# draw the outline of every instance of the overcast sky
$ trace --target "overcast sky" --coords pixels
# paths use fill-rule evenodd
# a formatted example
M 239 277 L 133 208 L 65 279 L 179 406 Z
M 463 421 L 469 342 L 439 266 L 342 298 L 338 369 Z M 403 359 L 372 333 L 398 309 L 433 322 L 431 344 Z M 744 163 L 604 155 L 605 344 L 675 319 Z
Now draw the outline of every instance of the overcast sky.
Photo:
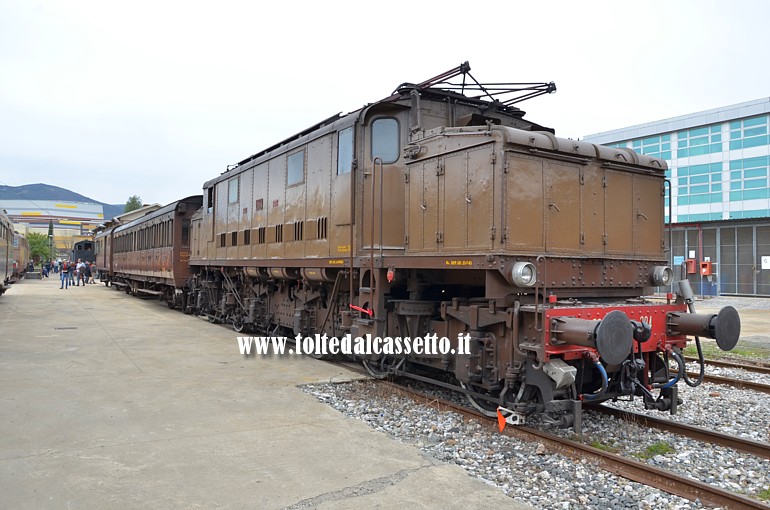
M 559 91 L 520 104 L 530 120 L 556 129 L 556 135 L 571 138 L 770 96 L 770 27 L 770 1 L 609 1 L 487 2 L 259 1 L 162 1 L 0 0 L 0 184 L 15 186 L 40 182 L 64 187 L 105 203 L 124 203 L 130 195 L 139 194 L 145 203 L 166 203 L 201 191 L 202 184 L 238 161 L 335 113 L 352 111 L 389 95 L 399 83 L 423 81 L 468 60 L 474 76 L 481 82 L 554 81 Z

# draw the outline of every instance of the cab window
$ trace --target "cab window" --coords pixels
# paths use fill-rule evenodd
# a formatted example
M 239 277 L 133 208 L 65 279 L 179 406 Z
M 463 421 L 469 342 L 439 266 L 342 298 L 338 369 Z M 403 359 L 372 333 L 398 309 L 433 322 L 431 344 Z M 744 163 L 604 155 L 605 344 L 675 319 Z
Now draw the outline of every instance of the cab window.
M 337 175 L 341 175 L 350 173 L 352 166 L 354 148 L 353 143 L 353 127 L 350 127 L 338 132 L 338 147 L 337 170 Z
M 393 163 L 398 160 L 399 154 L 399 130 L 398 121 L 394 118 L 382 118 L 375 120 L 372 124 L 372 144 L 371 148 L 372 158 L 380 157 L 384 164 Z

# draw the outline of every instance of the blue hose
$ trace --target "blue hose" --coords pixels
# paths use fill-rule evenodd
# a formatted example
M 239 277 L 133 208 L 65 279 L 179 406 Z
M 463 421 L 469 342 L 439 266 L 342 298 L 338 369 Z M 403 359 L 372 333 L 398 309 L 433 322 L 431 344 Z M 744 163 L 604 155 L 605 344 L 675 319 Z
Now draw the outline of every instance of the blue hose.
M 673 386 L 678 382 L 685 372 L 685 363 L 683 358 L 676 351 L 672 351 L 672 356 L 676 361 L 678 365 L 678 370 L 676 376 L 664 385 L 660 389 L 665 389 L 669 388 Z
M 608 377 L 605 369 L 599 361 L 595 361 L 594 364 L 599 371 L 602 377 L 602 386 L 596 393 L 590 394 L 584 394 L 581 396 L 583 400 L 594 400 L 602 396 L 606 391 L 608 387 Z

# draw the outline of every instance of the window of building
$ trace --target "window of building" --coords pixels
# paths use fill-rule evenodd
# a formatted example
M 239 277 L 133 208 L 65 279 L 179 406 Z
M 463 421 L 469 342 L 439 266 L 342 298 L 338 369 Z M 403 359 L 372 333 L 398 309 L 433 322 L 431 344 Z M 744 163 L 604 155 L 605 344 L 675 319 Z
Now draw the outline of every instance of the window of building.
M 238 202 L 239 198 L 239 177 L 235 177 L 228 182 L 228 202 L 231 203 Z
M 207 189 L 207 212 L 210 213 L 213 211 L 214 203 L 214 186 L 211 186 L 213 187 Z
M 372 124 L 372 147 L 371 145 L 372 158 L 380 157 L 384 164 L 393 163 L 398 160 L 400 147 L 399 140 L 399 130 L 398 121 L 393 118 L 383 118 L 375 120 Z
M 770 135 L 768 135 L 768 115 L 758 117 L 750 118 L 730 123 L 730 150 L 735 150 L 770 144 Z
M 666 134 L 664 135 L 649 137 L 642 139 L 636 139 L 632 141 L 632 149 L 638 153 L 641 154 L 668 160 L 672 160 L 671 147 L 671 134 Z M 626 147 L 623 143 L 620 147 Z
M 337 167 L 337 175 L 341 175 L 350 173 L 352 166 L 354 150 L 353 128 L 352 126 L 340 131 L 338 134 L 338 144 Z
M 713 163 L 709 164 L 696 165 L 685 167 L 677 168 L 678 205 L 693 205 L 711 203 L 718 203 L 722 202 L 722 163 Z
M 677 157 L 689 157 L 722 152 L 722 144 L 721 125 L 714 125 L 678 132 L 677 135 Z
M 730 201 L 735 201 L 770 198 L 770 189 L 768 186 L 768 169 L 770 166 L 770 156 L 762 156 L 760 157 L 750 158 L 730 161 L 729 165 L 730 169 Z
M 304 181 L 304 150 L 303 150 L 289 156 L 287 159 L 287 186 L 295 185 Z

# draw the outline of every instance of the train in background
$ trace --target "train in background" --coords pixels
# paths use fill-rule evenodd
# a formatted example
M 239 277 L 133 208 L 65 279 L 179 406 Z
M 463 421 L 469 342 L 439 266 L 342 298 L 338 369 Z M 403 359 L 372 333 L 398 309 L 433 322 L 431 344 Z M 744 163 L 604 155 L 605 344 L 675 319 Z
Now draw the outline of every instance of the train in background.
M 666 257 L 664 233 L 665 161 L 620 149 L 555 137 L 553 130 L 528 120 L 516 102 L 555 91 L 553 83 L 483 85 L 474 79 L 467 63 L 419 84 L 403 83 L 389 96 L 346 115 L 336 115 L 243 160 L 203 185 L 203 197 L 188 197 L 126 225 L 105 228 L 96 235 L 97 264 L 109 281 L 134 293 L 155 293 L 173 307 L 242 329 L 278 335 L 380 337 L 470 337 L 470 353 L 452 356 L 372 355 L 361 361 L 376 378 L 417 372 L 450 373 L 475 407 L 490 415 L 502 411 L 509 423 L 521 424 L 536 415 L 545 423 L 580 430 L 582 405 L 618 398 L 641 398 L 645 408 L 675 412 L 680 401 L 676 384 L 687 379 L 681 350 L 693 336 L 701 356 L 700 337 L 713 338 L 725 351 L 734 347 L 740 335 L 740 317 L 730 306 L 715 314 L 696 314 L 687 282 L 661 302 L 644 297 L 675 283 Z
M 23 278 L 28 270 L 29 262 L 31 258 L 29 242 L 25 236 L 14 231 L 11 265 L 12 264 L 11 282 L 17 282 Z
M 14 234 L 13 225 L 5 211 L 0 210 L 0 296 L 8 289 L 13 270 L 13 248 Z
M 74 243 L 70 255 L 70 260 L 77 262 L 78 260 L 82 260 L 84 262 L 95 262 L 96 258 L 95 251 L 95 242 L 92 240 L 82 240 Z

